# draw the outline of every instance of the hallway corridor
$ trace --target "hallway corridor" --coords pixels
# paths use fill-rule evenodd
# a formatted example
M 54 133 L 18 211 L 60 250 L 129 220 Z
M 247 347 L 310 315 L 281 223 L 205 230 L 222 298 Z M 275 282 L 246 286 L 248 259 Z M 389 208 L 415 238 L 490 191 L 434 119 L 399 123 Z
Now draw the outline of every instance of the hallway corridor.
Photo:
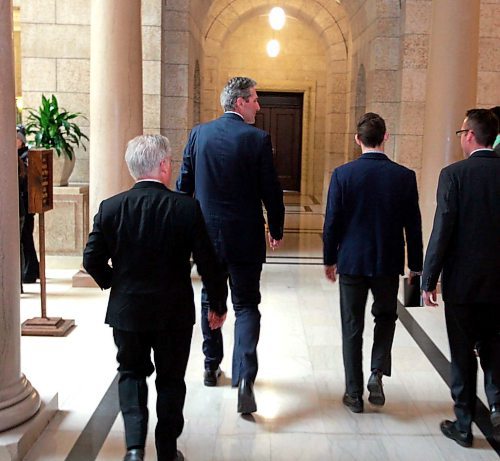
M 474 448 L 464 449 L 440 434 L 439 423 L 442 419 L 453 417 L 449 388 L 439 373 L 447 373 L 445 359 L 449 357 L 443 309 L 402 308 L 393 347 L 393 376 L 384 380 L 387 403 L 383 408 L 370 407 L 365 396 L 365 414 L 352 414 L 341 403 L 344 387 L 340 325 L 338 284 L 329 283 L 323 275 L 321 234 L 323 222 L 322 208 L 313 197 L 286 195 L 286 233 L 283 247 L 269 255 L 262 277 L 262 331 L 258 350 L 260 366 L 255 388 L 258 410 L 254 417 L 241 417 L 236 411 L 236 391 L 230 384 L 233 315 L 231 307 L 224 330 L 226 356 L 222 364 L 224 375 L 218 388 L 206 388 L 203 384 L 203 361 L 199 323 L 195 324 L 191 354 L 186 377 L 185 427 L 178 445 L 188 461 L 231 461 L 426 460 L 495 460 L 499 457 L 476 424 L 474 428 Z M 115 352 L 111 329 L 103 323 L 108 294 L 96 288 L 71 288 L 71 278 L 80 267 L 78 258 L 47 258 L 47 315 L 75 319 L 76 327 L 66 338 L 23 337 L 21 345 L 21 368 L 44 398 L 58 392 L 59 411 L 26 457 L 25 461 L 119 461 L 124 456 L 123 423 L 118 411 Z M 25 285 L 25 294 L 21 295 L 21 320 L 39 315 L 39 284 Z M 154 461 L 155 392 L 154 376 L 149 380 L 150 423 L 145 460 Z M 367 308 L 365 335 L 365 380 L 369 377 L 368 361 L 373 322 Z M 199 312 L 200 279 L 196 276 L 194 282 L 196 304 Z M 481 375 L 477 394 L 485 402 Z

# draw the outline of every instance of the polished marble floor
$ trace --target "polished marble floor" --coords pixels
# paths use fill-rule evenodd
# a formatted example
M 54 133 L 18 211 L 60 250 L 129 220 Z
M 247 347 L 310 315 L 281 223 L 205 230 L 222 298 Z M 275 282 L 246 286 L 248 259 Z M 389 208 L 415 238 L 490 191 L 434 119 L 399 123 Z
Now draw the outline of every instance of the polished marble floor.
M 353 414 L 342 405 L 343 381 L 338 286 L 327 281 L 323 274 L 321 251 L 322 208 L 312 197 L 287 196 L 286 234 L 283 247 L 271 254 L 262 276 L 262 329 L 259 350 L 260 369 L 255 389 L 259 411 L 251 419 L 236 414 L 236 391 L 230 387 L 230 369 L 233 317 L 231 312 L 223 331 L 227 356 L 221 365 L 225 373 L 219 387 L 207 388 L 202 385 L 203 362 L 199 324 L 195 325 L 191 355 L 186 378 L 185 428 L 178 444 L 188 461 L 403 460 L 493 460 L 499 457 L 478 427 L 474 426 L 474 448 L 466 449 L 443 437 L 438 422 L 453 415 L 448 387 L 427 355 L 414 339 L 414 331 L 398 321 L 393 350 L 393 377 L 384 379 L 387 402 L 383 408 L 373 408 L 365 401 L 365 414 Z M 122 459 L 124 450 L 122 419 L 105 406 L 114 401 L 113 382 L 116 375 L 115 349 L 110 329 L 103 323 L 108 294 L 96 288 L 71 288 L 71 278 L 80 266 L 79 258 L 47 258 L 48 315 L 74 319 L 77 327 L 65 338 L 22 337 L 22 370 L 44 397 L 58 392 L 60 409 L 24 461 L 116 461 Z M 408 308 L 409 319 L 424 330 L 427 342 L 432 343 L 448 358 L 448 351 L 443 312 L 442 306 L 436 309 Z M 21 320 L 39 315 L 38 285 L 26 285 L 21 300 Z M 154 438 L 155 414 L 152 410 L 145 460 L 155 461 Z M 365 372 L 367 376 L 373 322 L 367 313 L 365 337 Z M 150 381 L 150 408 L 155 409 L 154 375 Z M 194 275 L 195 296 L 199 306 L 200 280 Z M 481 388 L 477 393 L 485 403 Z

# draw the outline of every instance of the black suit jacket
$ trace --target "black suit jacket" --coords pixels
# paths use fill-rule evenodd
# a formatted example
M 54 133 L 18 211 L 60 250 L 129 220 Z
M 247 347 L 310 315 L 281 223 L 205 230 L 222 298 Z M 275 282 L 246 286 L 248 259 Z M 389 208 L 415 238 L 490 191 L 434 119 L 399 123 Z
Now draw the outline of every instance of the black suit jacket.
M 370 276 L 395 275 L 404 273 L 404 252 L 406 239 L 409 269 L 415 271 L 421 271 L 423 258 L 422 241 L 421 218 L 418 202 L 418 195 L 415 172 L 392 161 L 384 153 L 364 153 L 360 158 L 338 168 L 333 172 L 329 189 L 323 235 L 324 243 L 324 265 L 337 265 L 338 274 Z
M 437 205 L 432 232 L 427 249 L 422 280 L 422 290 L 429 291 L 435 289 L 439 276 L 442 270 L 442 293 L 444 301 L 452 303 L 500 303 L 500 156 L 491 150 L 480 150 L 473 153 L 469 158 L 445 167 L 440 174 L 437 193 Z
M 183 162 L 177 184 L 177 189 L 182 192 L 193 195 L 199 200 L 211 239 L 220 257 L 228 262 L 264 262 L 266 249 L 264 220 L 262 208 L 262 202 L 267 210 L 267 221 L 272 238 L 279 239 L 283 237 L 284 212 L 283 195 L 273 163 L 271 140 L 269 134 L 245 123 L 239 115 L 232 113 L 226 113 L 218 119 L 193 128 L 184 151 Z
M 94 226 L 84 251 L 83 264 L 85 268 L 102 289 L 111 288 L 105 323 L 122 330 L 131 331 L 162 330 L 171 328 L 178 324 L 193 324 L 195 320 L 194 301 L 190 275 L 191 269 L 190 259 L 191 253 L 213 301 L 212 308 L 220 313 L 225 312 L 224 289 L 225 284 L 206 230 L 199 204 L 193 199 L 171 191 L 161 184 L 153 181 L 136 182 L 133 188 L 103 201 L 94 219 Z

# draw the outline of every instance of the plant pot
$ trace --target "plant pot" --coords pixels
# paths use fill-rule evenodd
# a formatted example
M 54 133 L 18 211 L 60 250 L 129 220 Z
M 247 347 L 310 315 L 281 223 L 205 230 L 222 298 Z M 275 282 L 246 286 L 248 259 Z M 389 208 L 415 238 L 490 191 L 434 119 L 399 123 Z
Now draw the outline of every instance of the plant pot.
M 68 182 L 69 178 L 73 171 L 75 164 L 75 156 L 74 154 L 71 160 L 65 155 L 58 156 L 54 149 L 53 152 L 53 186 L 68 186 Z

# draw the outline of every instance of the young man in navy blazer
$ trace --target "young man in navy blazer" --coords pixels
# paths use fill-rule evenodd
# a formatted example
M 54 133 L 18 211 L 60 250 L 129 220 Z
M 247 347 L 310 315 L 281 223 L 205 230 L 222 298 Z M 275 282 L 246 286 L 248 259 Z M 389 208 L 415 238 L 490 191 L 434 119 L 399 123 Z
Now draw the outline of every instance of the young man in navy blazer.
M 391 351 L 397 317 L 397 295 L 399 283 L 399 275 L 404 273 L 406 242 L 410 279 L 422 270 L 422 235 L 416 176 L 413 171 L 390 160 L 384 153 L 384 144 L 388 138 L 384 119 L 375 113 L 367 113 L 359 119 L 355 140 L 362 150 L 361 157 L 334 170 L 329 189 L 323 235 L 324 243 L 324 261 L 326 277 L 334 283 L 339 273 L 343 352 L 346 386 L 343 402 L 351 411 L 358 413 L 364 410 L 363 397 L 362 345 L 366 303 L 368 292 L 372 293 L 374 300 L 371 311 L 375 322 L 371 361 L 371 375 L 368 381 L 369 402 L 382 407 L 385 402 L 382 381 L 382 375 L 391 376 Z
M 251 125 L 255 122 L 255 114 L 260 108 L 256 91 L 256 82 L 246 77 L 234 77 L 228 81 L 221 94 L 221 104 L 225 113 L 216 120 L 194 127 L 184 151 L 183 161 L 176 189 L 187 194 L 195 196 L 200 203 L 211 239 L 219 259 L 223 264 L 230 284 L 232 301 L 236 317 L 232 369 L 232 386 L 239 386 L 238 397 L 238 412 L 245 414 L 256 412 L 256 407 L 253 386 L 257 373 L 258 366 L 256 350 L 260 332 L 260 276 L 266 255 L 265 228 L 262 205 L 266 207 L 269 232 L 268 238 L 271 249 L 277 248 L 283 236 L 284 212 L 283 193 L 274 167 L 270 134 Z M 205 369 L 204 382 L 206 386 L 216 386 L 221 371 L 219 366 L 223 357 L 222 331 L 210 329 L 208 323 L 208 311 L 212 301 L 208 292 L 203 288 L 202 297 L 202 312 L 203 350 L 205 357 Z
M 158 461 L 180 461 L 184 459 L 176 444 L 184 423 L 182 412 L 186 393 L 184 378 L 189 355 L 192 332 L 195 316 L 190 259 L 192 255 L 212 302 L 210 308 L 218 316 L 213 316 L 209 327 L 220 328 L 226 311 L 224 293 L 226 283 L 210 242 L 199 205 L 195 200 L 167 189 L 171 175 L 171 153 L 168 139 L 160 135 L 146 135 L 136 137 L 128 143 L 125 159 L 130 172 L 136 183 L 131 189 L 103 201 L 94 219 L 94 225 L 84 252 L 84 267 L 102 289 L 111 288 L 105 322 L 113 328 L 113 337 L 118 350 L 119 392 L 120 406 L 124 421 L 127 450 L 124 461 L 143 461 L 148 419 L 146 378 L 156 369 L 157 409 L 156 444 Z M 151 349 L 154 355 L 154 366 L 151 360 Z
M 437 204 L 432 231 L 427 249 L 422 280 L 423 297 L 426 305 L 437 306 L 436 287 L 441 272 L 442 291 L 451 358 L 451 392 L 454 403 L 455 421 L 445 420 L 440 425 L 442 433 L 462 446 L 470 447 L 473 441 L 472 428 L 476 407 L 477 359 L 473 349 L 477 347 L 484 376 L 485 391 L 489 406 L 494 438 L 500 442 L 500 179 L 500 154 L 491 149 L 498 132 L 498 120 L 491 111 L 484 109 L 470 109 L 467 113 L 460 130 L 456 132 L 466 159 L 445 167 L 440 174 L 437 192 Z

